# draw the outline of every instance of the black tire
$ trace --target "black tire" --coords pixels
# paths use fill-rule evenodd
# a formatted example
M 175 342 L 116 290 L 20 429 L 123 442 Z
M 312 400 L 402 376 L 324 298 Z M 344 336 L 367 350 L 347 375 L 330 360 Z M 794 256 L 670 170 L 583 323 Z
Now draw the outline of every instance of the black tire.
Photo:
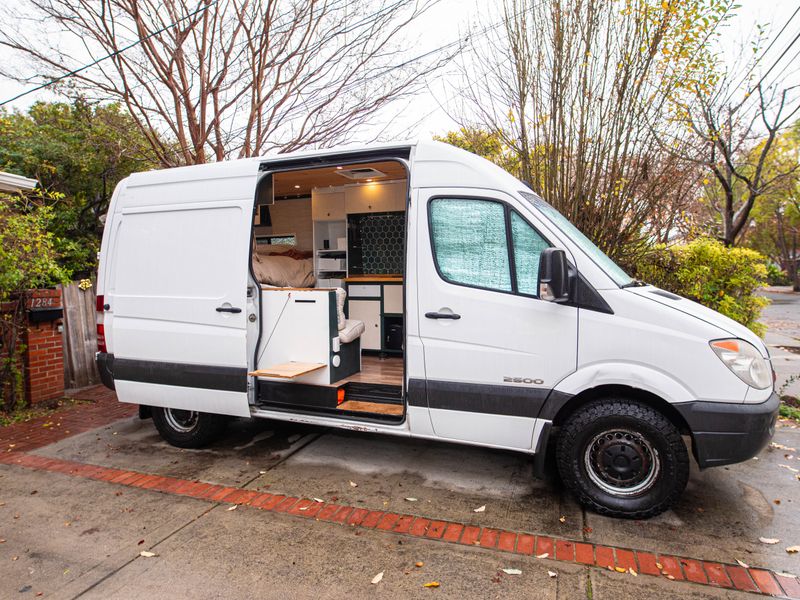
M 660 412 L 639 402 L 625 399 L 601 399 L 583 406 L 571 414 L 562 428 L 558 438 L 556 459 L 560 476 L 565 486 L 573 492 L 581 504 L 601 514 L 617 517 L 640 519 L 650 518 L 670 508 L 681 496 L 689 478 L 689 458 L 686 446 L 678 429 Z
M 155 426 L 164 440 L 174 446 L 182 448 L 198 448 L 206 446 L 218 438 L 225 429 L 227 422 L 225 417 L 213 414 L 157 407 L 152 407 L 152 416 Z

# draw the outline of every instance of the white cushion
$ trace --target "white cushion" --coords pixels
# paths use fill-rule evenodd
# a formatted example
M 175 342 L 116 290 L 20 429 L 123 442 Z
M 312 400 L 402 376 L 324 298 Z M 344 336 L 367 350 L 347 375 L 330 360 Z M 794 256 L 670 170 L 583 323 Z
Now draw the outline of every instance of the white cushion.
M 336 288 L 336 297 L 337 319 L 337 329 L 340 331 L 344 329 L 346 321 L 344 311 L 344 306 L 347 295 L 346 291 L 341 288 Z
M 363 322 L 358 320 L 351 320 L 349 319 L 345 321 L 345 326 L 339 332 L 339 339 L 341 343 L 349 343 L 359 338 L 365 331 L 365 326 Z

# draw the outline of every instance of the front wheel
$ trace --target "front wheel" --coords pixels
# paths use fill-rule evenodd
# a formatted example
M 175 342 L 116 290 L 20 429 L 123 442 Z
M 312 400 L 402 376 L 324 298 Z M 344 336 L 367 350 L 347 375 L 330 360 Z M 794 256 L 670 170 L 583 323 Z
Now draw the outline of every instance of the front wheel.
M 219 415 L 179 409 L 152 407 L 152 416 L 155 426 L 164 440 L 174 446 L 182 448 L 199 448 L 207 445 L 219 437 L 226 425 L 226 419 Z
M 689 477 L 689 459 L 687 449 L 677 428 L 660 412 L 636 401 L 607 399 L 595 401 L 580 408 L 567 419 L 558 438 L 557 457 L 558 469 L 563 482 L 577 497 L 581 503 L 599 513 L 617 517 L 636 518 L 649 518 L 670 508 L 682 494 Z

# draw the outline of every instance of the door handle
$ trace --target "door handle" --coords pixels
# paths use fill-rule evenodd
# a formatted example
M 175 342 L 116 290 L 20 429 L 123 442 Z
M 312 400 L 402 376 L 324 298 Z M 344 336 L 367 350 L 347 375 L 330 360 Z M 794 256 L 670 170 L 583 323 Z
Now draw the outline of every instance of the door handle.
M 216 312 L 221 312 L 234 313 L 234 314 L 242 312 L 242 308 L 221 306 L 216 308 Z
M 428 312 L 424 314 L 426 318 L 435 319 L 446 319 L 459 320 L 461 317 L 461 315 L 454 313 L 429 312 Z

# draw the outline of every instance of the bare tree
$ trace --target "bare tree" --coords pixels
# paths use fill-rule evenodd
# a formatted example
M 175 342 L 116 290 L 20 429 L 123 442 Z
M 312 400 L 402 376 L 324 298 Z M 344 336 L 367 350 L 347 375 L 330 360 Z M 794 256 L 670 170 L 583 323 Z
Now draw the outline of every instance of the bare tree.
M 365 122 L 390 103 L 419 89 L 425 78 L 448 58 L 435 53 L 413 54 L 413 44 L 401 39 L 410 25 L 437 0 L 410 2 L 402 0 L 200 0 L 199 5 L 189 0 L 26 0 L 24 8 L 7 17 L 0 33 L 0 43 L 26 57 L 42 70 L 38 78 L 49 80 L 70 73 L 83 64 L 110 56 L 71 76 L 71 85 L 86 96 L 120 100 L 129 110 L 164 165 L 199 163 L 231 157 L 248 157 L 272 151 L 289 151 L 309 145 L 322 147 L 351 139 Z M 50 35 L 26 36 L 26 18 L 55 26 Z M 80 58 L 64 49 L 82 47 Z M 2 73 L 20 80 L 26 79 L 7 70 Z
M 750 100 L 752 93 L 745 93 L 740 101 L 733 103 L 730 98 L 738 91 L 734 83 L 740 76 L 726 74 L 716 80 L 713 88 L 696 86 L 693 95 L 686 101 L 677 103 L 683 121 L 692 134 L 692 143 L 681 148 L 685 157 L 698 163 L 710 171 L 717 185 L 707 187 L 707 196 L 711 206 L 721 222 L 720 240 L 729 247 L 739 242 L 749 223 L 756 201 L 799 170 L 796 161 L 775 169 L 768 168 L 780 134 L 790 123 L 800 109 L 800 103 L 790 101 L 790 94 L 797 86 L 778 90 L 773 88 L 764 91 L 761 80 L 752 92 L 758 100 L 755 104 Z
M 464 60 L 460 124 L 498 133 L 519 158 L 519 176 L 611 254 L 619 258 L 646 238 L 662 238 L 676 229 L 664 210 L 683 201 L 677 193 L 673 175 L 693 171 L 682 157 L 665 150 L 651 134 L 651 123 L 667 121 L 666 92 L 692 73 L 715 24 L 726 15 L 732 2 L 717 0 L 711 3 L 634 0 L 618 3 L 603 0 L 504 0 L 504 25 L 483 43 L 471 45 L 476 60 Z

